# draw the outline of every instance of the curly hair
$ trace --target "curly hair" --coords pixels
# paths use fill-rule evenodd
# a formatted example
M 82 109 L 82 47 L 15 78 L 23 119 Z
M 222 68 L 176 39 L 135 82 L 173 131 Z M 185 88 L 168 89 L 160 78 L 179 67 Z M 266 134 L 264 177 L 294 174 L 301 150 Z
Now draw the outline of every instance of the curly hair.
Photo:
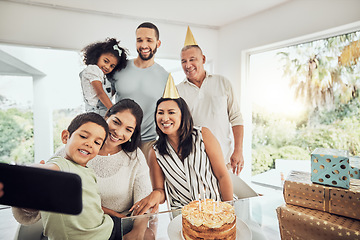
M 100 56 L 103 54 L 109 53 L 113 55 L 113 56 L 117 58 L 118 62 L 117 66 L 115 67 L 113 71 L 106 75 L 109 79 L 113 76 L 115 72 L 125 68 L 127 64 L 127 56 L 128 54 L 127 49 L 123 48 L 119 46 L 120 41 L 119 41 L 114 38 L 108 38 L 103 42 L 96 42 L 88 45 L 81 50 L 83 54 L 83 61 L 86 65 L 90 65 L 91 64 L 96 65 Z M 119 51 L 116 49 L 122 50 L 121 51 L 121 55 L 119 55 Z M 117 45 L 117 49 L 113 48 Z

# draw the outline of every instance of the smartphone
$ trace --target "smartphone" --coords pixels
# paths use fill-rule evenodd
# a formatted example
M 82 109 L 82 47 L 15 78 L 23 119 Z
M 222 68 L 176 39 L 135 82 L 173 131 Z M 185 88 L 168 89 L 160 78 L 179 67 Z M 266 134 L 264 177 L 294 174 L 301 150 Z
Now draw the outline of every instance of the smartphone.
M 82 187 L 81 178 L 77 174 L 32 167 L 28 166 L 14 165 L 0 163 L 0 182 L 2 182 L 4 186 L 3 188 L 4 194 L 0 199 L 0 204 L 4 205 L 41 210 L 46 211 L 76 215 L 81 213 L 82 209 Z

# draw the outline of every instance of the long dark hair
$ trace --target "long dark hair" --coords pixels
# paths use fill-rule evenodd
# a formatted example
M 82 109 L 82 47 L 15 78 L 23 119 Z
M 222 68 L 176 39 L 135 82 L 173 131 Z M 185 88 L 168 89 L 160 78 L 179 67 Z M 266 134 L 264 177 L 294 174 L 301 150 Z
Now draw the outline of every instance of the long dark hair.
M 111 79 L 115 72 L 120 70 L 126 67 L 127 63 L 127 54 L 128 56 L 127 49 L 126 49 L 119 46 L 120 41 L 119 41 L 114 38 L 108 38 L 103 42 L 97 42 L 90 44 L 82 49 L 83 55 L 83 60 L 86 65 L 96 65 L 100 56 L 103 54 L 109 53 L 116 57 L 118 61 L 118 63 L 114 69 L 110 73 L 106 75 L 109 79 Z
M 136 126 L 132 135 L 130 139 L 132 141 L 128 141 L 120 145 L 125 152 L 131 152 L 135 151 L 140 144 L 141 140 L 141 125 L 143 117 L 143 112 L 141 108 L 134 100 L 128 99 L 122 99 L 111 107 L 105 114 L 105 118 L 107 118 L 117 113 L 129 110 L 136 120 Z
M 165 98 L 161 98 L 157 101 L 156 105 L 155 118 L 155 123 L 156 121 L 156 115 L 158 108 L 159 104 L 165 101 L 172 101 L 176 102 L 181 112 L 181 122 L 180 126 L 178 130 L 180 140 L 178 148 L 179 148 L 181 155 L 181 159 L 185 159 L 189 155 L 193 149 L 192 137 L 193 127 L 194 126 L 192 117 L 189 108 L 184 99 L 180 98 L 176 99 Z M 169 155 L 169 151 L 167 147 L 167 135 L 162 132 L 156 123 L 156 131 L 159 137 L 155 144 L 161 155 Z

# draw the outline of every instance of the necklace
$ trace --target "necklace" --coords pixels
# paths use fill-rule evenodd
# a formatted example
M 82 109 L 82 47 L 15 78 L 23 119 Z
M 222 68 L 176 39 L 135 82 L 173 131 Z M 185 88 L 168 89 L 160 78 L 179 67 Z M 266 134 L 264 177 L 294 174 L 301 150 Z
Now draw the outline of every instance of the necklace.
M 176 151 L 177 156 L 181 159 L 182 159 L 182 155 L 180 151 L 178 152 Z
M 123 149 L 119 146 L 118 148 L 114 148 L 110 149 L 102 148 L 104 149 L 100 150 L 99 155 L 106 156 L 110 156 L 116 154 L 122 150 Z

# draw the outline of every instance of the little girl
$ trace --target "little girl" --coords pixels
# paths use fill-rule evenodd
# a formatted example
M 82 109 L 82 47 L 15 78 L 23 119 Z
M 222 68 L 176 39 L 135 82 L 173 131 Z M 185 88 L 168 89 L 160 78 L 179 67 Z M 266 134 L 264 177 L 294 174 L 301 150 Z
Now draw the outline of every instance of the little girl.
M 127 51 L 123 48 L 119 47 L 119 42 L 114 38 L 108 38 L 106 41 L 93 43 L 87 46 L 82 50 L 84 59 L 83 60 L 87 66 L 80 74 L 81 83 L 85 105 L 85 112 L 95 112 L 104 117 L 106 112 L 113 104 L 110 98 L 112 97 L 113 93 L 111 88 L 111 84 L 109 80 L 115 72 L 125 68 L 127 63 Z

